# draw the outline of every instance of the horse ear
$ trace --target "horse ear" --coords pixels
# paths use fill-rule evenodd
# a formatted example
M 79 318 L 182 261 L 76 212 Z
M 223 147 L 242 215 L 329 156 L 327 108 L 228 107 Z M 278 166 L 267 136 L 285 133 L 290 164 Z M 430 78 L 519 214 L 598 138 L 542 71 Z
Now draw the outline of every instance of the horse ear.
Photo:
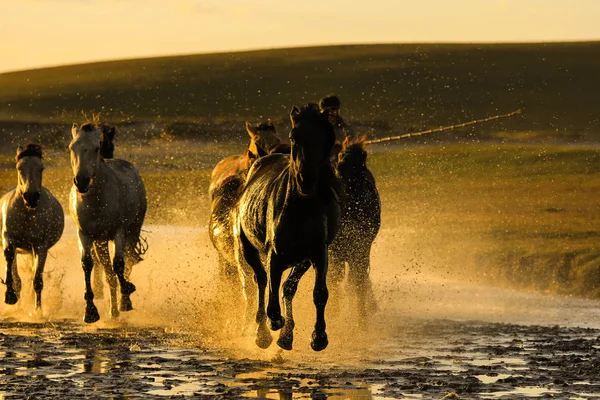
M 79 127 L 80 126 L 76 123 L 73 123 L 71 131 L 71 132 L 74 139 L 77 134 L 77 131 Z
M 295 118 L 299 115 L 300 111 L 297 106 L 294 105 L 291 110 L 290 113 L 290 118 L 292 121 L 293 122 Z
M 245 127 L 247 132 L 252 139 L 254 139 L 256 135 L 256 134 L 253 130 L 252 126 L 251 125 L 247 120 L 245 123 Z

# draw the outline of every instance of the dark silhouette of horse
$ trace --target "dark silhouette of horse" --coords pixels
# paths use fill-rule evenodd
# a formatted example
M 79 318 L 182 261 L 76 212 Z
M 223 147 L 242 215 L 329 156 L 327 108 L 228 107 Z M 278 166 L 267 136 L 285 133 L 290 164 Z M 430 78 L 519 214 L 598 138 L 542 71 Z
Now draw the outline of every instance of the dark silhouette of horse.
M 260 158 L 251 167 L 237 209 L 235 250 L 247 305 L 255 301 L 257 305 L 256 319 L 257 327 L 256 342 L 259 347 L 266 348 L 271 344 L 272 339 L 265 322 L 268 315 L 272 331 L 283 328 L 277 343 L 281 348 L 292 349 L 294 323 L 292 309 L 292 302 L 300 278 L 312 264 L 316 271 L 313 299 L 317 311 L 315 329 L 312 335 L 311 346 L 316 352 L 326 348 L 328 343 L 324 310 L 328 299 L 328 292 L 326 279 L 328 264 L 328 246 L 332 242 L 339 227 L 340 209 L 338 194 L 338 184 L 329 159 L 335 136 L 326 114 L 321 112 L 316 104 L 309 104 L 300 109 L 293 107 L 290 114 L 292 125 L 290 136 L 291 155 L 275 154 Z M 283 272 L 289 268 L 293 269 L 282 287 L 286 311 L 286 319 L 282 318 L 279 300 L 279 291 Z M 265 315 L 265 292 L 268 281 L 269 285 L 268 307 Z M 253 275 L 256 285 L 250 282 Z
M 221 275 L 219 282 L 224 282 L 234 286 L 239 280 L 237 269 L 237 262 L 234 254 L 233 223 L 234 217 L 232 213 L 235 208 L 248 171 L 253 163 L 260 157 L 267 155 L 270 149 L 276 149 L 282 144 L 277 136 L 275 127 L 270 121 L 255 125 L 246 122 L 246 130 L 250 139 L 247 149 L 243 154 L 227 157 L 218 163 L 211 174 L 211 183 L 209 187 L 209 196 L 211 203 L 211 211 L 209 225 L 209 236 L 219 255 L 219 271 Z
M 367 159 L 367 153 L 365 147 L 365 136 L 355 138 L 346 138 L 341 147 L 336 168 L 336 173 L 342 189 L 341 200 L 341 225 L 334 241 L 330 247 L 330 282 L 338 286 L 345 276 L 345 265 L 348 264 L 348 283 L 351 289 L 357 294 L 360 323 L 366 323 L 368 312 L 376 307 L 370 279 L 370 253 L 372 244 L 376 237 L 380 228 L 381 218 L 381 203 L 375 180 L 366 163 Z

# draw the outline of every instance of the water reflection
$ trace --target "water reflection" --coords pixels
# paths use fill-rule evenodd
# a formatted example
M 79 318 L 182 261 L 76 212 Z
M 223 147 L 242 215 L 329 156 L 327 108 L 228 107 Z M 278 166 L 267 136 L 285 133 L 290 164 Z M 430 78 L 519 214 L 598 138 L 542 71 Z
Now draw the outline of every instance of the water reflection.
M 377 398 L 376 388 L 369 385 L 364 385 L 359 387 L 339 388 L 334 388 L 326 389 L 322 388 L 301 386 L 297 388 L 273 388 L 265 387 L 255 390 L 249 391 L 242 395 L 247 398 L 283 400 L 304 399 L 318 399 L 341 400 L 360 400 Z
M 84 361 L 82 367 L 84 373 L 107 373 L 109 370 L 109 363 L 106 358 L 101 356 L 100 351 L 94 348 L 88 348 L 86 351 Z

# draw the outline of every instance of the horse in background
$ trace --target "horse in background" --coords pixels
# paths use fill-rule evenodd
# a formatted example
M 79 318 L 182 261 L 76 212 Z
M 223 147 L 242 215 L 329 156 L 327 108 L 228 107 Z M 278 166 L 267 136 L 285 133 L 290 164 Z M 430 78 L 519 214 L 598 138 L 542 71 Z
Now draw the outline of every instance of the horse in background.
M 72 128 L 72 140 L 69 147 L 74 180 L 70 195 L 70 210 L 77 229 L 81 254 L 81 261 L 85 276 L 86 290 L 85 294 L 86 306 L 84 320 L 87 324 L 95 322 L 100 318 L 94 302 L 94 294 L 91 284 L 91 275 L 94 264 L 92 250 L 104 268 L 111 294 L 110 301 L 110 316 L 117 317 L 120 311 L 129 311 L 133 309 L 130 296 L 135 290 L 135 286 L 128 279 L 130 268 L 141 261 L 146 249 L 140 235 L 147 205 L 145 187 L 137 170 L 130 162 L 103 156 L 109 154 L 103 150 L 103 143 L 112 142 L 112 138 L 95 117 L 80 127 L 75 123 Z M 117 279 L 120 286 L 121 298 L 120 307 L 117 309 Z M 111 263 L 108 242 L 114 243 L 114 255 Z
M 359 137 L 347 137 L 341 145 L 336 166 L 336 174 L 341 184 L 341 224 L 337 235 L 330 247 L 330 282 L 338 287 L 345 275 L 346 263 L 348 267 L 348 284 L 357 296 L 359 319 L 360 324 L 366 323 L 369 312 L 376 308 L 375 300 L 370 279 L 370 253 L 372 245 L 379 231 L 381 222 L 381 202 L 374 178 L 367 166 L 367 152 L 365 148 L 365 136 Z
M 340 212 L 337 181 L 329 158 L 335 139 L 335 135 L 325 113 L 321 112 L 316 104 L 308 104 L 300 109 L 293 107 L 290 116 L 292 124 L 290 135 L 291 155 L 273 154 L 259 159 L 251 166 L 237 209 L 235 236 L 235 251 L 247 305 L 257 304 L 256 319 L 257 324 L 256 342 L 259 347 L 267 348 L 273 340 L 265 322 L 268 315 L 272 331 L 283 329 L 277 342 L 280 347 L 288 350 L 292 348 L 294 324 L 292 302 L 300 279 L 312 264 L 316 269 L 316 277 L 313 298 L 316 309 L 316 322 L 310 346 L 317 352 L 328 346 L 325 316 L 328 293 L 326 278 L 328 265 L 328 246 L 333 240 L 339 226 Z M 279 291 L 283 272 L 289 268 L 293 269 L 283 285 L 286 319 L 281 314 Z M 269 282 L 268 306 L 265 314 L 265 291 Z
M 243 154 L 230 156 L 219 162 L 212 172 L 209 190 L 209 196 L 211 203 L 211 211 L 209 225 L 209 233 L 210 239 L 219 254 L 219 271 L 221 280 L 233 286 L 239 281 L 237 269 L 237 263 L 234 255 L 233 222 L 232 212 L 235 208 L 248 171 L 253 163 L 259 158 L 266 155 L 271 151 L 279 151 L 282 144 L 277 134 L 275 126 L 269 121 L 254 125 L 246 122 L 245 127 L 249 137 L 249 144 Z
M 48 189 L 42 185 L 42 177 L 44 168 L 42 146 L 35 144 L 29 144 L 25 146 L 18 146 L 16 154 L 16 166 L 18 181 L 17 186 L 10 189 L 0 200 L 0 204 L 2 219 L 1 223 L 2 245 L 7 265 L 5 304 L 16 304 L 20 297 L 21 281 L 18 272 L 16 257 L 16 252 L 30 254 L 32 258 L 34 275 L 33 285 L 36 299 L 35 304 L 35 310 L 40 311 L 42 304 L 43 274 L 48 250 L 57 243 L 62 235 L 64 227 L 64 214 L 61 205 Z

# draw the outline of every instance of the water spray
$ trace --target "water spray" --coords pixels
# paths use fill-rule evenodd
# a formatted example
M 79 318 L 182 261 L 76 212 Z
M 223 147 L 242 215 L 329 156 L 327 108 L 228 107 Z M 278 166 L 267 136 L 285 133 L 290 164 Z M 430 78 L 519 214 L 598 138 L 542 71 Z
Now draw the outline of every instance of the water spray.
M 363 143 L 367 144 L 373 144 L 386 142 L 396 140 L 425 135 L 426 134 L 448 131 L 468 126 L 491 121 L 499 119 L 511 117 L 515 115 L 521 114 L 522 110 L 519 109 L 512 112 L 505 114 L 497 115 L 462 123 L 458 124 L 430 129 L 422 131 L 407 133 L 400 135 L 387 137 L 376 139 L 368 140 Z

